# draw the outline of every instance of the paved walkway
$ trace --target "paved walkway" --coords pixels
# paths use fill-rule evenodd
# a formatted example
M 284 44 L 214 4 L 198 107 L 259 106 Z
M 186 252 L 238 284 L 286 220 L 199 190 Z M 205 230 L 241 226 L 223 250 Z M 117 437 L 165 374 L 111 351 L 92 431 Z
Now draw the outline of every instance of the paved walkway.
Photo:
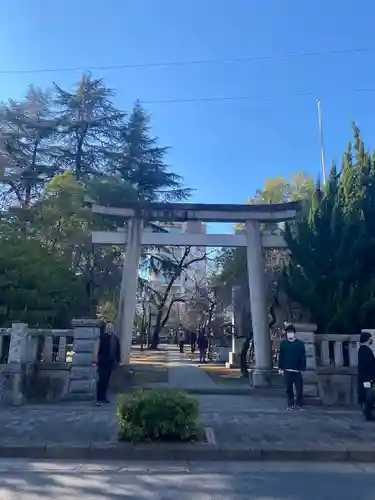
M 215 389 L 219 386 L 200 368 L 198 364 L 193 362 L 185 353 L 180 354 L 176 346 L 168 346 L 168 359 L 169 387 L 173 388 L 190 389 Z
M 237 447 L 248 449 L 266 448 L 272 446 L 282 449 L 299 448 L 314 449 L 329 449 L 336 446 L 359 449 L 375 449 L 375 424 L 366 423 L 358 410 L 330 410 L 320 407 L 313 407 L 303 411 L 286 412 L 284 399 L 263 397 L 253 394 L 246 396 L 216 395 L 197 395 L 200 405 L 200 418 L 203 426 L 210 427 L 213 432 L 211 436 L 218 446 Z M 64 403 L 57 405 L 28 406 L 0 410 L 0 446 L 11 445 L 39 445 L 52 444 L 83 445 L 113 443 L 117 441 L 117 430 L 114 404 L 98 408 L 91 403 Z M 180 354 L 174 346 L 167 349 L 168 358 L 169 382 L 162 387 L 177 387 L 185 389 L 215 387 L 216 383 L 184 354 Z
M 298 412 L 287 412 L 282 401 L 269 398 L 234 396 L 207 395 L 198 397 L 200 403 L 201 421 L 204 426 L 212 428 L 218 446 L 229 446 L 251 448 L 274 446 L 287 449 L 301 446 L 311 449 L 318 447 L 327 449 L 332 446 L 353 447 L 375 447 L 375 425 L 364 421 L 362 415 L 356 411 L 328 411 L 320 407 Z M 112 443 L 116 442 L 117 432 L 116 427 L 114 405 L 98 408 L 91 403 L 67 403 L 59 405 L 44 405 L 0 410 L 0 445 L 54 444 L 81 445 Z

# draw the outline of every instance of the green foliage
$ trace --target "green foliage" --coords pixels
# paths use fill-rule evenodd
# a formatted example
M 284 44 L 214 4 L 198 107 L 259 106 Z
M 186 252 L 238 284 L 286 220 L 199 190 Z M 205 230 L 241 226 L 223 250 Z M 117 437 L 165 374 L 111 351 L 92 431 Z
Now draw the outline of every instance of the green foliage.
M 114 92 L 106 86 L 102 79 L 95 79 L 89 73 L 83 75 L 73 92 L 68 92 L 55 84 L 54 95 L 54 104 L 58 111 L 57 115 L 59 124 L 59 141 L 56 155 L 58 163 L 65 169 L 71 170 L 77 180 L 91 177 L 95 175 L 105 173 L 112 153 L 116 151 L 119 129 L 123 125 L 125 114 L 114 107 L 112 100 Z
M 358 129 L 354 125 L 354 144 L 349 144 L 343 159 L 342 169 L 338 173 L 334 165 L 322 193 L 319 188 L 312 198 L 309 212 L 296 223 L 287 226 L 285 236 L 290 250 L 291 258 L 284 280 L 284 285 L 288 294 L 311 312 L 312 317 L 321 332 L 344 334 L 356 334 L 363 328 L 373 325 L 375 320 L 375 159 L 366 151 Z
M 256 194 L 247 201 L 248 204 L 260 204 L 281 203 L 298 200 L 308 201 L 315 188 L 314 180 L 304 172 L 299 172 L 291 175 L 290 182 L 283 176 L 266 179 L 263 188 L 256 190 Z M 219 272 L 216 275 L 215 280 L 217 285 L 232 285 L 240 280 L 247 275 L 246 252 L 245 248 L 236 248 L 234 249 L 223 249 L 218 255 L 216 261 Z M 261 225 L 261 231 L 280 231 L 278 223 L 267 223 Z M 242 226 L 238 226 L 234 229 L 243 229 Z
M 84 204 L 85 195 L 104 203 L 119 205 L 131 201 L 144 201 L 179 200 L 188 196 L 190 191 L 182 187 L 182 179 L 170 170 L 165 159 L 168 148 L 160 146 L 151 133 L 150 119 L 138 102 L 129 115 L 115 107 L 113 102 L 114 92 L 108 88 L 103 80 L 93 78 L 91 74 L 84 74 L 78 83 L 68 91 L 55 84 L 50 92 L 30 87 L 24 99 L 19 102 L 12 100 L 0 105 L 0 163 L 1 185 L 0 242 L 6 250 L 2 260 L 12 257 L 11 245 L 31 246 L 35 252 L 40 248 L 41 256 L 52 255 L 80 285 L 80 311 L 85 314 L 113 317 L 120 285 L 123 249 L 115 246 L 93 247 L 91 240 L 91 230 L 115 229 L 122 221 L 95 215 Z M 25 313 L 22 317 L 33 324 L 48 324 L 53 321 L 47 312 L 44 320 L 39 313 L 35 319 L 29 307 L 25 305 Z M 17 284 L 21 290 L 28 287 L 19 275 Z M 50 281 L 46 279 L 40 286 L 45 295 Z M 14 317 L 8 308 L 9 317 L 3 316 L 3 322 Z M 33 281 L 36 290 L 40 285 Z M 51 297 L 56 293 L 51 288 Z
M 20 206 L 28 208 L 39 195 L 44 183 L 50 179 L 57 172 L 58 166 L 54 158 L 52 146 L 57 132 L 58 123 L 51 109 L 51 96 L 49 92 L 30 86 L 23 101 L 17 102 L 10 99 L 7 103 L 0 105 L 0 139 L 3 144 L 2 153 L 2 169 L 5 165 L 7 169 L 3 177 L 3 182 L 7 187 L 7 195 L 12 201 L 17 201 Z
M 235 283 L 244 276 L 247 276 L 247 264 L 246 249 L 241 247 L 237 248 L 226 248 L 221 250 L 216 259 L 217 266 L 220 271 L 214 278 L 214 282 L 218 285 L 231 284 L 231 285 Z
M 258 189 L 253 197 L 249 199 L 248 203 L 254 203 L 258 204 L 267 203 L 280 203 L 303 199 L 309 196 L 314 191 L 315 185 L 313 178 L 302 172 L 291 174 L 290 182 L 282 175 L 272 178 L 266 179 L 262 189 Z
M 108 183 L 111 190 L 111 203 L 121 202 L 121 192 L 125 192 L 127 196 L 127 201 L 144 201 L 148 202 L 165 201 L 173 201 L 186 199 L 190 194 L 190 190 L 182 187 L 182 178 L 168 169 L 165 158 L 169 148 L 159 146 L 156 138 L 151 136 L 150 118 L 138 102 L 134 106 L 128 120 L 120 129 L 117 152 L 111 155 L 111 161 L 108 167 L 108 172 L 112 181 Z
M 153 390 L 141 389 L 131 393 L 121 395 L 118 400 L 117 409 L 117 420 L 119 431 L 119 440 L 139 442 L 152 440 L 173 441 L 189 441 L 197 438 L 198 428 L 197 422 L 199 406 L 196 398 L 181 390 L 172 389 L 166 390 Z
M 84 289 L 80 280 L 69 268 L 61 257 L 51 253 L 37 241 L 22 236 L 15 239 L 10 239 L 1 241 L 0 264 L 0 324 L 7 325 L 17 321 L 26 322 L 33 327 L 47 327 L 66 328 L 70 325 L 71 319 L 81 313 L 82 296 Z

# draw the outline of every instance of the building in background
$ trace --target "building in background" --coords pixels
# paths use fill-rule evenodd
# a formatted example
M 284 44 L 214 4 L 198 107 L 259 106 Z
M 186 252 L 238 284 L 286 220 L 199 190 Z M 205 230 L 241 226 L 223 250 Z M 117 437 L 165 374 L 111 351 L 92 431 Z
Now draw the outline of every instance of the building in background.
M 184 299 L 184 301 L 174 303 L 172 307 L 170 316 L 166 328 L 177 328 L 181 322 L 181 317 L 189 306 L 189 297 L 193 297 L 201 287 L 205 286 L 207 269 L 207 262 L 205 257 L 206 247 L 191 247 L 189 255 L 185 259 L 184 264 L 196 259 L 201 259 L 188 266 L 174 282 L 171 289 L 169 297 L 170 299 L 177 296 Z M 179 222 L 159 224 L 159 227 L 170 233 L 190 233 L 201 234 L 206 232 L 206 225 L 198 221 L 190 221 L 186 222 Z M 164 248 L 154 248 L 153 255 L 180 263 L 185 251 L 185 247 L 170 247 Z M 158 291 L 163 294 L 170 282 L 171 279 L 161 273 L 155 273 L 149 268 L 148 279 L 151 288 Z

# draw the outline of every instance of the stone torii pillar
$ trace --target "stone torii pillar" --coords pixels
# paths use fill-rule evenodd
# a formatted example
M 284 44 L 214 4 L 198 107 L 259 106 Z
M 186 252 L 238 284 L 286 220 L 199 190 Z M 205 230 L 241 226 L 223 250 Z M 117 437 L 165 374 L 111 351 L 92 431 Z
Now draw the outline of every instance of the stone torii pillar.
M 137 287 L 138 283 L 139 265 L 143 224 L 143 219 L 136 217 L 131 217 L 128 221 L 126 247 L 123 266 L 120 294 L 116 324 L 116 332 L 119 338 L 121 347 L 121 360 L 122 364 L 129 364 L 132 341 L 133 327 L 136 308 Z
M 264 272 L 264 263 L 262 247 L 262 240 L 259 221 L 253 220 L 248 220 L 245 224 L 245 232 L 247 240 L 247 262 L 251 311 L 255 357 L 256 364 L 253 373 L 253 384 L 256 388 L 270 385 L 271 380 L 272 358 L 271 340 L 268 322 L 265 287 Z

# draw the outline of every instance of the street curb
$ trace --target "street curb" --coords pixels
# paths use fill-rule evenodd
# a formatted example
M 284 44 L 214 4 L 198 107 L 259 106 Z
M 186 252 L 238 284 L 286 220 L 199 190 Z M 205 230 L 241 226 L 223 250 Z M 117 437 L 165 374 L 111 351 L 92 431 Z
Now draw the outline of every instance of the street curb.
M 267 398 L 272 398 L 285 399 L 285 395 L 282 390 L 273 388 L 269 389 L 255 389 L 251 387 L 246 387 L 241 388 L 228 387 L 210 388 L 189 388 L 185 389 L 188 393 L 196 395 L 202 395 L 243 396 L 255 396 Z M 311 396 L 305 396 L 304 399 L 305 403 L 309 406 L 320 406 L 321 402 L 320 398 Z
M 119 460 L 156 462 L 163 461 L 237 461 L 310 462 L 349 462 L 366 463 L 375 462 L 375 447 L 371 449 L 346 449 L 342 448 L 312 449 L 295 448 L 285 449 L 275 447 L 259 448 L 245 448 L 218 446 L 205 443 L 183 444 L 149 444 L 135 445 L 127 443 L 111 443 L 107 444 L 92 444 L 87 446 L 58 444 L 38 445 L 8 445 L 0 446 L 0 458 L 22 458 L 40 460 L 73 460 L 77 461 L 88 460 L 115 461 Z

